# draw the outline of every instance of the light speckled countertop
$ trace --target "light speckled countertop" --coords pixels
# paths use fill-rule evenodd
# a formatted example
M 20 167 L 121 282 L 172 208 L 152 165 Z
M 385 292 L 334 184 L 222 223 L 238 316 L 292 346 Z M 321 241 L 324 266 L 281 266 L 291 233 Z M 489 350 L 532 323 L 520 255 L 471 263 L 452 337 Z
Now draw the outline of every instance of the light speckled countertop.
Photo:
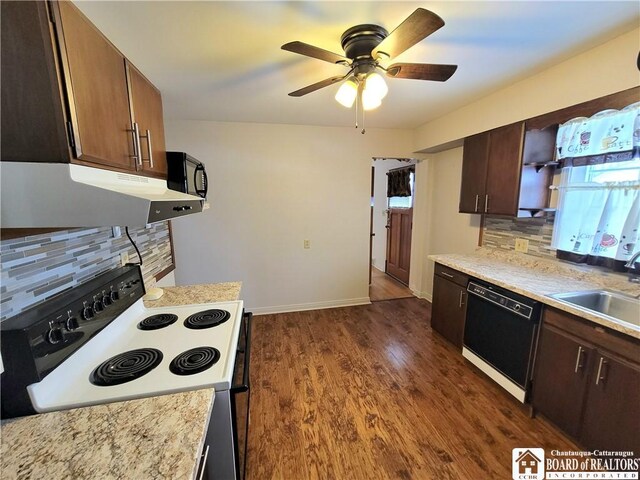
M 195 475 L 214 397 L 212 388 L 31 416 L 3 421 L 0 433 L 1 450 L 0 477 L 9 479 L 128 479 L 189 479 Z M 165 293 L 159 300 L 144 303 L 148 307 L 229 301 L 239 299 L 241 282 L 164 288 Z
M 556 293 L 602 289 L 617 291 L 632 295 L 640 295 L 640 285 L 628 282 L 626 276 L 607 272 L 593 267 L 585 266 L 576 266 L 562 262 L 543 259 L 529 255 L 486 248 L 481 248 L 473 254 L 454 254 L 430 255 L 429 259 L 477 278 L 486 281 L 554 307 L 631 336 L 640 339 L 640 327 L 615 322 L 604 316 L 588 313 L 546 296 Z
M 158 300 L 146 301 L 144 303 L 147 308 L 206 303 L 221 302 L 238 300 L 242 284 L 241 282 L 225 282 L 227 283 L 204 284 L 163 288 L 164 293 Z

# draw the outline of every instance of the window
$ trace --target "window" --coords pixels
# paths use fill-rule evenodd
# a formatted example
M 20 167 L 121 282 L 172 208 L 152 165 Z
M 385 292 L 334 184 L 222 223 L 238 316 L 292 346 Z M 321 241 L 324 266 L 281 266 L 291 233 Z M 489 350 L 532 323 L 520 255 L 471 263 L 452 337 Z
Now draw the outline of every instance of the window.
M 556 142 L 556 157 L 562 166 L 561 181 L 552 244 L 558 258 L 604 266 L 623 271 L 626 264 L 640 248 L 639 236 L 640 222 L 640 101 L 619 110 L 607 110 L 597 113 L 589 118 L 576 118 L 565 123 L 559 127 Z
M 410 183 L 411 195 L 406 197 L 401 197 L 397 196 L 389 197 L 388 204 L 389 208 L 410 208 L 413 206 L 414 184 L 414 174 L 412 171 L 410 174 Z
M 558 210 L 554 227 L 552 246 L 557 249 L 557 257 L 567 260 L 605 266 L 622 271 L 626 262 L 640 246 L 638 242 L 638 230 L 640 226 L 640 157 L 632 160 L 605 164 L 565 167 L 562 172 Z

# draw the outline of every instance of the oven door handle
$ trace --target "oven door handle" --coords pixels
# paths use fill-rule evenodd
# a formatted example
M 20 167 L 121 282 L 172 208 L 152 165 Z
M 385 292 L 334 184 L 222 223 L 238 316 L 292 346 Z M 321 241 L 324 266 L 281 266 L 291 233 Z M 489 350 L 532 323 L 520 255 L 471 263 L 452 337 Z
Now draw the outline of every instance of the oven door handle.
M 253 315 L 251 312 L 245 312 L 243 316 L 245 319 L 245 328 L 246 336 L 244 354 L 244 369 L 243 373 L 242 384 L 234 385 L 230 388 L 231 393 L 240 393 L 248 391 L 250 386 L 250 360 L 251 338 L 252 319 Z

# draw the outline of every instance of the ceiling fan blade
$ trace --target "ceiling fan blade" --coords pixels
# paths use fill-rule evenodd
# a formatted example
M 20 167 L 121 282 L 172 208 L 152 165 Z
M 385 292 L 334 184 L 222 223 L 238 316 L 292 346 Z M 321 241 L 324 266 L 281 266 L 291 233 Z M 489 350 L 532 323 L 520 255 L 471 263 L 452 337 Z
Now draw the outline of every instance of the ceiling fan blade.
M 440 28 L 444 25 L 444 21 L 436 14 L 428 10 L 422 8 L 418 8 L 408 17 L 380 43 L 377 47 L 372 50 L 372 54 L 373 58 L 377 58 L 381 53 L 391 58 L 396 57 Z
M 438 81 L 443 82 L 447 80 L 454 74 L 457 69 L 457 65 L 431 64 L 403 63 L 396 63 L 387 68 L 387 75 L 394 78 L 402 78 L 424 80 Z
M 337 76 L 335 77 L 331 77 L 293 92 L 292 92 L 287 95 L 295 97 L 300 97 L 313 92 L 320 89 L 331 85 L 344 79 L 347 76 Z
M 322 60 L 331 63 L 337 64 L 342 63 L 349 64 L 349 59 L 343 56 L 305 43 L 298 41 L 294 41 L 286 44 L 281 47 L 284 50 Z

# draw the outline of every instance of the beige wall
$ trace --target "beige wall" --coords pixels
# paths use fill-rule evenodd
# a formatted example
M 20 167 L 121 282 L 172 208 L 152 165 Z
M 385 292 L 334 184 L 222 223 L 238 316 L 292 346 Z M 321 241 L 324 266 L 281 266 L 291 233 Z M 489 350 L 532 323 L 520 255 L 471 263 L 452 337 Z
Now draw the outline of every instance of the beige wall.
M 242 296 L 246 305 L 256 313 L 305 309 L 368 302 L 368 276 L 371 162 L 373 156 L 409 156 L 412 144 L 412 131 L 368 129 L 365 136 L 353 128 L 345 128 L 190 121 L 167 121 L 166 128 L 168 150 L 184 150 L 205 163 L 210 177 L 210 209 L 201 214 L 175 220 L 173 229 L 176 255 L 176 281 L 177 285 L 243 280 Z M 304 239 L 310 240 L 311 249 L 303 249 Z
M 479 236 L 480 215 L 458 214 L 459 191 L 462 165 L 462 148 L 455 148 L 431 156 L 418 164 L 418 173 L 416 178 L 420 182 L 417 188 L 421 192 L 426 191 L 426 208 L 422 202 L 420 207 L 425 231 L 421 232 L 424 249 L 416 251 L 416 262 L 422 271 L 420 278 L 415 279 L 420 296 L 431 299 L 433 280 L 433 262 L 427 259 L 427 255 L 445 253 L 470 253 L 476 250 Z
M 432 148 L 476 133 L 552 111 L 636 86 L 640 83 L 640 78 L 636 65 L 636 61 L 640 47 L 640 29 L 636 29 L 535 75 L 514 84 L 419 127 L 416 131 L 415 151 Z

